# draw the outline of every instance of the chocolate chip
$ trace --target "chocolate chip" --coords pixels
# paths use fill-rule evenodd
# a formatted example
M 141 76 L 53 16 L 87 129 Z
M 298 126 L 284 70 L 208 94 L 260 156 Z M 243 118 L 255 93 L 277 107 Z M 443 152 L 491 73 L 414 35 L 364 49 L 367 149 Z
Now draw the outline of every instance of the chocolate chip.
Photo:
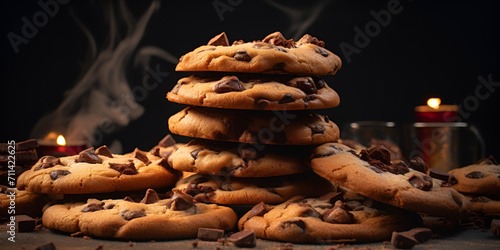
M 442 170 L 437 169 L 433 168 L 432 167 L 429 171 L 429 175 L 434 178 L 444 181 L 448 181 L 450 176 L 448 173 Z
M 194 206 L 194 202 L 192 197 L 183 193 L 178 191 L 174 191 L 174 194 L 166 204 L 167 208 L 168 208 L 175 211 L 181 211 L 186 210 Z
M 315 52 L 323 56 L 324 57 L 328 57 L 329 55 L 327 51 L 321 48 L 315 48 Z
M 350 224 L 355 222 L 353 214 L 348 211 L 349 209 L 345 203 L 340 200 L 338 200 L 337 202 L 336 200 L 334 207 L 330 209 L 325 211 L 322 215 L 323 221 L 334 224 Z
M 155 190 L 151 189 L 148 189 L 144 197 L 140 202 L 140 203 L 149 204 L 156 203 L 159 199 L 159 197 Z
M 203 185 L 199 185 L 191 183 L 191 184 L 188 185 L 185 191 L 188 194 L 194 197 L 195 196 L 202 193 L 206 194 L 215 191 L 212 187 Z
M 237 92 L 245 90 L 237 76 L 229 76 L 229 77 L 225 77 L 223 78 L 213 86 L 213 91 L 217 93 Z
M 122 200 L 130 202 L 135 202 L 131 197 L 127 196 Z
M 59 159 L 55 157 L 51 156 L 44 156 L 39 160 L 40 164 L 39 162 L 35 167 L 33 171 L 37 171 L 43 169 L 51 168 L 57 165 L 62 165 Z
M 323 195 L 319 197 L 319 200 L 323 200 L 328 202 L 332 204 L 335 204 L 336 201 L 341 200 L 342 200 L 343 196 L 341 192 L 330 192 L 328 193 Z
M 484 178 L 484 174 L 482 172 L 478 171 L 474 171 L 469 173 L 465 176 L 468 178 L 475 179 L 479 179 Z
M 158 146 L 163 147 L 168 147 L 173 146 L 177 143 L 176 142 L 170 134 L 167 135 L 161 140 L 160 141 L 158 144 Z
M 242 230 L 231 235 L 228 240 L 238 247 L 248 247 L 248 248 L 257 246 L 256 245 L 256 238 L 255 234 L 253 230 Z
M 151 154 L 158 157 L 162 157 L 160 155 L 160 149 L 161 148 L 157 147 L 152 150 L 154 150 Z
M 418 156 L 415 156 L 409 163 L 409 167 L 413 169 L 423 173 L 427 173 L 428 169 L 428 167 L 424 161 L 423 159 Z
M 287 82 L 286 85 L 297 88 L 301 90 L 305 93 L 309 95 L 310 94 L 315 94 L 317 93 L 317 89 L 316 85 L 311 78 L 305 78 L 301 77 L 299 78 L 295 78 Z
M 301 208 L 300 215 L 298 216 L 303 217 L 309 217 L 320 218 L 321 216 L 310 204 L 302 203 L 297 203 Z
M 288 40 L 278 31 L 277 31 L 265 37 L 262 41 L 263 42 L 269 43 L 274 45 L 277 46 L 281 46 L 286 48 L 290 48 L 294 46 L 295 44 L 292 38 Z
M 239 49 L 241 50 L 237 50 L 235 55 L 232 57 L 238 61 L 250 62 L 252 58 L 248 55 L 247 51 L 243 50 Z
M 255 216 L 262 216 L 267 213 L 270 209 L 264 202 L 261 202 L 256 205 L 248 212 L 249 214 L 247 218 L 248 219 L 249 219 Z
M 133 158 L 135 158 L 143 162 L 144 164 L 149 165 L 151 162 L 147 156 L 147 153 L 142 151 L 137 148 L 136 147 L 131 156 Z
M 409 249 L 418 244 L 418 241 L 410 235 L 402 233 L 396 232 L 395 231 L 393 233 L 392 232 L 391 243 L 394 247 L 402 249 Z
M 106 145 L 104 145 L 95 150 L 95 153 L 98 155 L 107 156 L 105 157 L 113 158 L 113 157 L 112 153 L 111 153 Z
M 133 162 L 129 162 L 131 163 L 109 163 L 110 168 L 115 170 L 121 173 L 122 174 L 129 175 L 133 175 L 138 174 L 138 172 Z
M 280 47 L 276 47 L 277 50 L 281 52 L 288 53 L 286 50 L 286 49 Z
M 324 133 L 324 129 L 321 125 L 313 124 L 310 128 L 313 135 L 316 134 L 322 134 Z
M 96 154 L 93 147 L 92 147 L 80 152 L 77 159 L 76 158 L 75 162 L 83 162 L 93 164 L 102 163 L 102 159 L 99 158 Z
M 323 47 L 325 46 L 325 44 L 324 42 L 319 40 L 315 37 L 310 36 L 312 35 L 306 34 L 303 37 L 298 40 L 295 44 L 297 47 L 302 45 L 307 44 L 309 43 L 314 44 L 318 46 Z
M 111 209 L 115 207 L 115 204 L 109 203 L 111 204 L 106 204 L 104 207 L 104 209 Z
M 449 181 L 450 185 L 454 185 L 458 184 L 458 181 L 454 176 L 450 176 Z
M 224 237 L 224 230 L 211 228 L 198 228 L 197 238 L 201 240 L 208 241 L 216 241 Z
M 408 167 L 404 161 L 399 161 L 399 162 L 392 164 L 388 167 L 392 169 L 393 170 L 388 172 L 392 172 L 403 175 L 409 172 L 409 168 Z
M 264 109 L 268 106 L 270 105 L 270 101 L 262 98 L 259 98 L 255 99 L 255 105 L 257 108 L 258 109 Z
M 294 226 L 298 228 L 302 231 L 305 231 L 306 229 L 306 225 L 304 221 L 299 219 L 295 220 L 293 220 L 282 222 L 281 227 L 286 230 L 290 229 L 293 225 Z
M 225 32 L 222 32 L 222 33 L 214 37 L 209 41 L 207 45 L 218 46 L 229 46 L 229 42 Z
M 196 160 L 199 153 L 202 149 L 203 148 L 199 148 L 194 150 L 189 154 L 195 159 Z
M 252 160 L 256 160 L 258 157 L 258 153 L 256 149 L 252 148 L 241 148 L 243 149 L 239 150 L 240 157 L 245 161 L 247 162 Z
M 287 92 L 279 102 L 279 104 L 284 104 L 288 103 L 296 101 L 295 100 L 295 99 L 292 94 L 288 93 Z
M 320 89 L 326 86 L 326 82 L 322 79 L 318 77 L 312 77 L 312 78 L 317 89 Z
M 71 172 L 67 170 L 55 170 L 50 173 L 51 180 L 55 180 L 61 177 L 61 176 L 65 176 L 66 175 L 71 174 Z
M 427 191 L 431 189 L 433 185 L 433 181 L 431 177 L 426 175 L 414 174 L 408 180 L 412 186 L 418 189 L 422 190 Z
M 132 211 L 128 210 L 127 210 L 120 211 L 120 217 L 121 215 L 124 219 L 129 221 L 130 220 L 137 218 L 143 217 L 147 215 L 144 210 L 134 210 Z
M 495 236 L 500 238 L 500 220 L 498 219 L 493 219 L 491 222 L 491 231 Z
M 101 201 L 89 199 L 88 204 L 80 211 L 83 212 L 92 212 L 96 211 L 103 210 L 104 202 L 99 202 Z

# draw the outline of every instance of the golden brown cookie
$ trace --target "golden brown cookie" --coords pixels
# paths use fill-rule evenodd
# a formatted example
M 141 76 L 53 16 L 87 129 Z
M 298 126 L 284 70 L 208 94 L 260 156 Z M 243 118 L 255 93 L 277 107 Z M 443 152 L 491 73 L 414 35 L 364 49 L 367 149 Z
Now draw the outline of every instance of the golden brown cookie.
M 44 195 L 22 190 L 18 190 L 15 188 L 9 188 L 5 186 L 0 186 L 0 217 L 7 217 L 15 215 L 27 215 L 31 217 L 38 217 L 42 215 L 42 209 L 48 201 L 48 200 Z
M 225 75 L 215 74 L 199 73 L 188 77 L 182 78 L 167 95 L 168 100 L 173 102 L 197 106 L 231 109 L 287 110 L 322 109 L 335 107 L 339 105 L 340 99 L 337 93 L 327 85 L 325 81 L 318 77 L 278 75 L 248 74 L 237 74 Z
M 261 203 L 257 205 L 243 216 L 238 223 L 239 230 L 253 230 L 258 238 L 297 243 L 342 242 L 352 243 L 357 242 L 366 242 L 390 240 L 393 231 L 404 231 L 421 225 L 421 219 L 416 213 L 390 206 L 385 204 L 375 203 L 370 199 L 365 198 L 357 199 L 349 199 L 337 194 L 323 196 L 319 198 L 305 198 L 300 196 L 292 198 L 284 203 L 274 206 Z
M 180 172 L 171 168 L 166 159 L 154 155 L 137 149 L 134 152 L 122 155 L 111 154 L 104 145 L 96 150 L 92 148 L 82 151 L 79 155 L 57 158 L 50 156 L 44 156 L 29 170 L 23 173 L 18 179 L 17 188 L 21 190 L 26 190 L 37 193 L 54 194 L 79 194 L 102 193 L 121 191 L 133 191 L 144 190 L 148 188 L 165 188 L 173 185 L 181 176 Z
M 54 205 L 48 208 L 43 215 L 43 225 L 49 228 L 69 233 L 81 232 L 85 235 L 106 238 L 115 238 L 131 240 L 157 240 L 191 238 L 196 237 L 199 228 L 214 228 L 229 230 L 235 226 L 237 219 L 235 212 L 231 208 L 211 204 L 195 203 L 189 195 L 174 192 L 172 197 L 160 200 L 157 193 L 149 189 L 144 198 L 140 203 L 124 200 L 104 200 L 90 199 L 85 203 L 70 203 Z
M 454 169 L 449 171 L 451 187 L 462 193 L 477 195 L 496 196 L 500 196 L 500 165 L 491 157 L 482 160 L 476 163 L 462 168 Z
M 303 147 L 289 146 L 258 145 L 239 143 L 232 143 L 195 139 L 174 151 L 168 159 L 170 166 L 177 170 L 214 175 L 224 175 L 238 177 L 265 177 L 285 175 L 300 173 L 309 172 L 312 170 L 305 163 L 307 158 L 304 151 L 308 151 Z
M 283 176 L 256 178 L 242 178 L 223 176 L 195 174 L 179 181 L 174 189 L 184 192 L 194 197 L 195 201 L 208 202 L 227 205 L 253 205 L 262 201 L 269 204 L 277 204 L 283 202 L 292 197 L 298 195 L 304 195 L 314 197 L 325 193 L 331 191 L 334 187 L 331 183 L 313 173 L 307 174 L 299 174 Z
M 338 140 L 339 134 L 339 127 L 326 116 L 308 112 L 277 111 L 230 110 L 190 106 L 170 117 L 168 121 L 170 132 L 184 136 L 215 140 L 263 144 L 300 145 L 311 145 L 334 141 Z
M 442 180 L 433 178 L 424 173 L 409 168 L 403 162 L 393 163 L 390 159 L 390 152 L 381 146 L 361 151 L 360 155 L 356 154 L 350 147 L 339 143 L 326 143 L 316 148 L 311 161 L 311 165 L 314 171 L 319 175 L 339 185 L 350 189 L 360 194 L 378 201 L 402 208 L 431 215 L 449 217 L 457 217 L 467 215 L 471 210 L 471 205 L 467 198 L 452 188 L 446 186 Z
M 324 42 L 320 41 L 316 38 L 309 35 L 305 35 L 298 41 L 286 40 L 280 32 L 276 32 L 269 35 L 261 41 L 247 42 L 237 41 L 230 46 L 227 38 L 218 39 L 217 43 L 210 41 L 208 45 L 201 46 L 181 57 L 176 68 L 177 71 L 214 71 L 231 72 L 254 73 L 279 74 L 314 75 L 333 75 L 341 68 L 341 61 L 339 57 L 328 50 L 324 48 Z

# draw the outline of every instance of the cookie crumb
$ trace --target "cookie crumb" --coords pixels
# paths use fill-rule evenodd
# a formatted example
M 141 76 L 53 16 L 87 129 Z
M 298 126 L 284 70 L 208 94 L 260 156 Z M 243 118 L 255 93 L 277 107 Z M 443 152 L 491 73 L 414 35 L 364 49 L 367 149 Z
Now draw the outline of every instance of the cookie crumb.
M 99 250 L 103 249 L 103 245 L 101 244 L 99 244 L 96 248 L 96 250 Z
M 191 244 L 192 248 L 197 248 L 197 247 L 199 243 L 197 240 L 193 241 Z
M 85 235 L 80 231 L 78 232 L 73 233 L 69 236 L 74 237 L 82 237 Z
M 285 244 L 285 245 L 280 247 L 279 249 L 282 250 L 293 250 L 293 243 L 288 242 L 286 243 Z
M 128 244 L 131 248 L 132 247 L 135 245 L 135 242 L 131 241 L 130 240 Z
M 92 239 L 90 236 L 86 236 L 86 235 L 81 238 L 88 240 Z

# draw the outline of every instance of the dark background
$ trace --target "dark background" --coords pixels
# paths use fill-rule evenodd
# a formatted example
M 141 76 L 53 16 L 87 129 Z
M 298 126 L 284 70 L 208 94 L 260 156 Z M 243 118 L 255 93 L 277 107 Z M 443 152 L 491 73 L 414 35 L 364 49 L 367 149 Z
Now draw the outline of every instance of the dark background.
M 499 86 L 494 87 L 487 98 L 477 99 L 476 89 L 481 84 L 478 77 L 499 82 L 499 8 L 495 1 L 380 1 L 339 0 L 325 1 L 283 1 L 218 0 L 214 1 L 185 1 L 173 3 L 162 1 L 159 9 L 154 13 L 136 50 L 145 46 L 154 46 L 162 49 L 177 58 L 203 44 L 224 30 L 228 35 L 230 42 L 241 39 L 245 41 L 258 40 L 275 31 L 280 31 L 288 38 L 300 38 L 305 32 L 324 40 L 327 48 L 341 57 L 343 66 L 336 76 L 323 77 L 341 96 L 341 105 L 334 109 L 318 111 L 327 115 L 340 126 L 352 121 L 368 120 L 381 121 L 393 121 L 401 125 L 414 122 L 414 106 L 425 104 L 428 97 L 440 97 L 444 103 L 462 105 L 469 117 L 460 116 L 463 121 L 475 125 L 486 139 L 487 153 L 500 158 L 498 142 L 500 122 L 499 115 Z M 34 1 L 4 1 L 1 8 L 2 28 L 1 102 L 2 108 L 1 141 L 28 139 L 34 125 L 39 119 L 59 106 L 65 94 L 80 79 L 91 63 L 90 44 L 78 22 L 84 25 L 94 36 L 98 51 L 104 50 L 109 42 L 109 9 L 120 9 L 120 1 L 72 1 L 60 6 L 58 10 L 28 43 L 19 45 L 19 53 L 15 52 L 7 37 L 10 31 L 20 35 L 24 17 L 30 19 L 42 8 Z M 180 110 L 185 106 L 167 102 L 165 95 L 185 73 L 173 71 L 176 64 L 154 57 L 149 64 L 154 69 L 158 64 L 162 72 L 169 72 L 163 82 L 138 103 L 145 108 L 144 114 L 126 126 L 111 133 L 105 133 L 101 144 L 107 144 L 119 139 L 126 153 L 137 147 L 147 151 L 169 132 L 167 124 L 168 117 Z M 387 10 L 390 2 L 399 3 L 399 13 L 391 15 L 390 21 L 375 34 L 358 52 L 350 55 L 350 63 L 339 44 L 355 45 L 355 26 L 363 30 L 376 19 L 369 13 Z M 144 67 L 134 67 L 133 56 L 127 64 L 127 83 L 132 87 L 140 84 L 145 75 Z M 146 1 L 125 1 L 132 15 L 138 20 L 152 2 Z M 124 37 L 127 31 L 124 19 L 117 15 L 119 37 Z M 287 4 L 286 11 L 275 6 Z M 214 2 L 220 7 L 218 14 Z

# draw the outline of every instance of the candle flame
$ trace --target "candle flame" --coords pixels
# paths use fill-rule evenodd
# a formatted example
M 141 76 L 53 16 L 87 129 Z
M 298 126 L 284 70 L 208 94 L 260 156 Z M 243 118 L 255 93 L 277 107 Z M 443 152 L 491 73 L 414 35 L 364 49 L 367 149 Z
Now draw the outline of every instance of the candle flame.
M 434 109 L 438 109 L 441 103 L 441 99 L 439 98 L 430 98 L 429 100 L 428 98 L 427 105 L 430 107 Z
M 61 146 L 65 146 L 66 145 L 66 141 L 64 137 L 61 135 L 60 134 L 57 138 L 56 143 Z

